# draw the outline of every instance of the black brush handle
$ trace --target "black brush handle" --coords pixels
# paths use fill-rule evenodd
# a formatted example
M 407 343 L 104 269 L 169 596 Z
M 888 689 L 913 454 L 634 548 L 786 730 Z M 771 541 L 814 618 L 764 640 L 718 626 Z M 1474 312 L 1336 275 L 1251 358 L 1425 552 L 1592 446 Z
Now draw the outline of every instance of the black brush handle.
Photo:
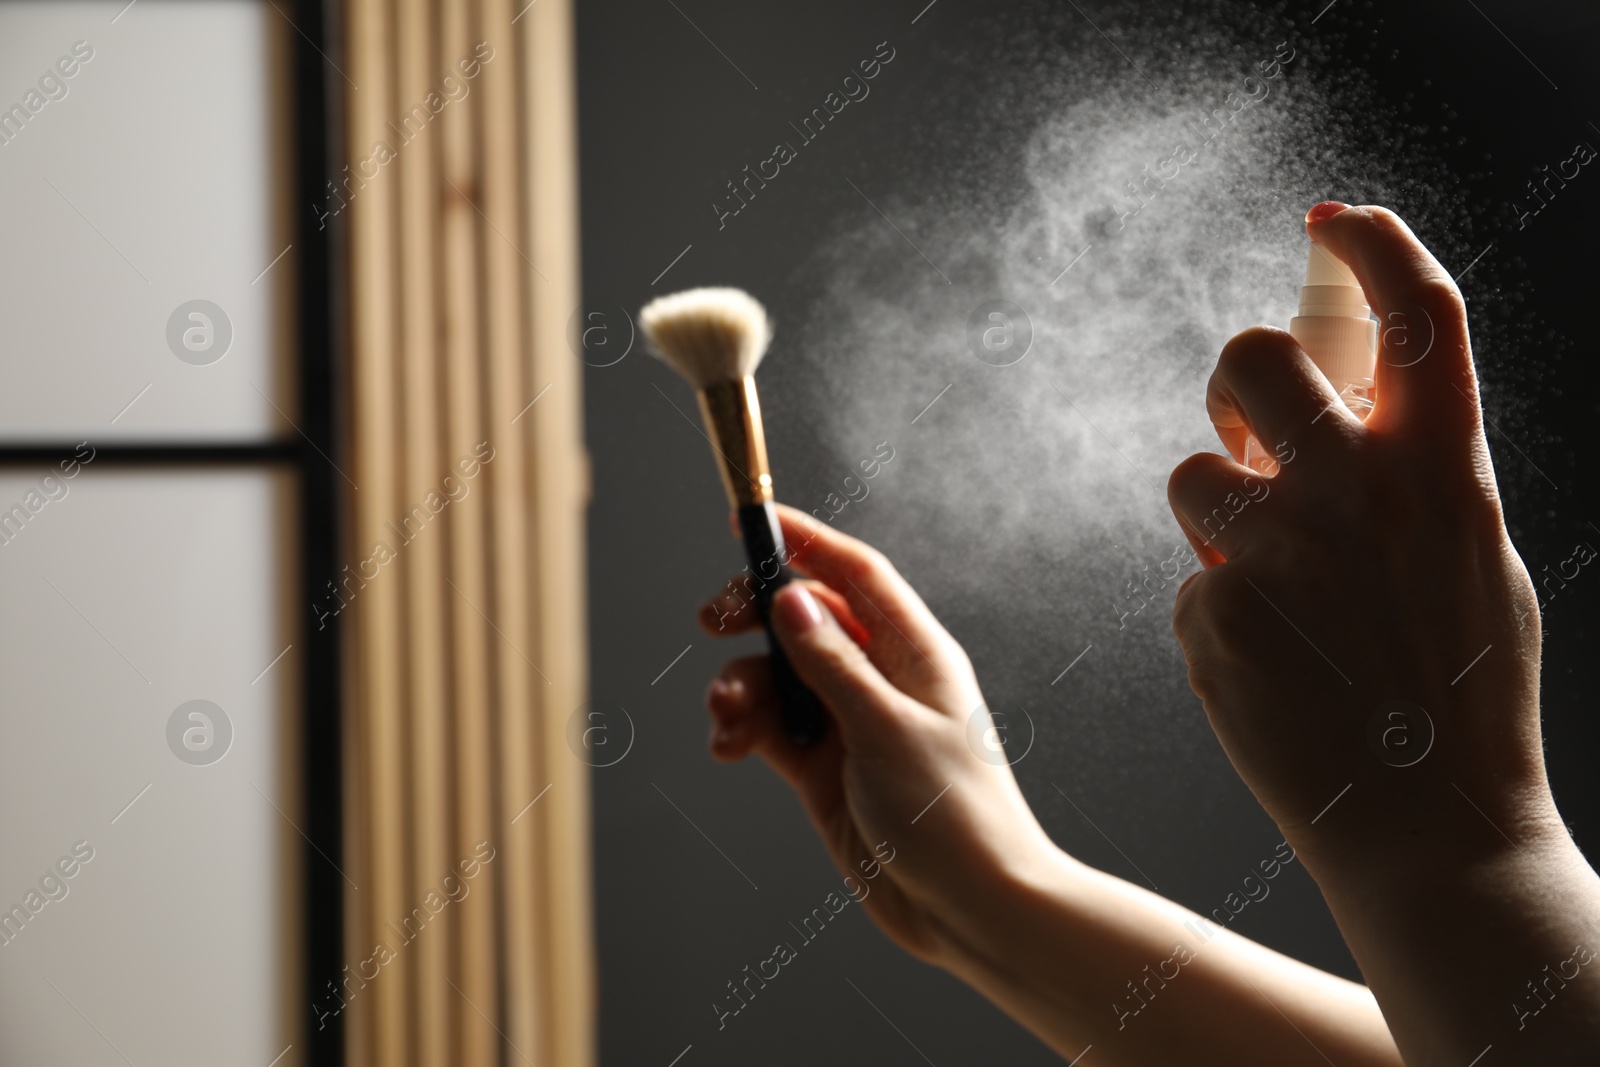
M 783 562 L 786 557 L 781 529 L 774 505 L 770 503 L 743 506 L 738 509 L 739 521 L 753 582 L 756 606 L 768 636 L 771 670 L 786 734 L 793 744 L 804 746 L 816 743 L 827 731 L 828 715 L 820 700 L 799 677 L 772 629 L 771 606 L 776 592 L 794 578 Z

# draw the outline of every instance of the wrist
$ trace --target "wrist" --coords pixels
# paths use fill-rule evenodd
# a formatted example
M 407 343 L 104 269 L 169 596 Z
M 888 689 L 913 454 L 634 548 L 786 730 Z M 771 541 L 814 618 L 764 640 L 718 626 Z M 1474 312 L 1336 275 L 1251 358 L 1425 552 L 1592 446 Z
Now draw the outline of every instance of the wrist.
M 1575 946 L 1600 945 L 1600 881 L 1557 820 L 1496 818 L 1500 831 L 1462 802 L 1483 833 L 1466 820 L 1448 834 L 1385 841 L 1381 853 L 1369 852 L 1364 862 L 1348 860 L 1349 845 L 1302 858 L 1319 886 L 1364 977 L 1390 1021 L 1391 1030 L 1408 1063 L 1465 1063 L 1488 1045 L 1519 1041 L 1517 1062 L 1555 1063 L 1548 1053 L 1568 1039 L 1561 1027 L 1547 1021 L 1531 1039 L 1517 1020 L 1532 1010 L 1519 1007 L 1530 980 L 1538 980 L 1544 967 L 1571 958 Z M 1584 1002 L 1570 996 L 1551 1017 Z
M 1373 775 L 1350 784 L 1347 792 L 1309 823 L 1279 826 L 1307 869 L 1326 894 L 1366 898 L 1397 898 L 1477 871 L 1551 862 L 1575 851 L 1543 777 L 1518 783 L 1439 774 L 1409 778 Z
M 929 910 L 940 929 L 942 950 L 932 962 L 966 978 L 974 967 L 985 969 L 1016 954 L 1019 943 L 1051 907 L 1051 902 L 1070 890 L 1088 869 L 1056 846 L 1041 829 L 1039 836 L 1022 847 L 1006 848 L 1003 859 L 987 866 L 980 878 L 962 879 L 959 893 L 944 895 Z

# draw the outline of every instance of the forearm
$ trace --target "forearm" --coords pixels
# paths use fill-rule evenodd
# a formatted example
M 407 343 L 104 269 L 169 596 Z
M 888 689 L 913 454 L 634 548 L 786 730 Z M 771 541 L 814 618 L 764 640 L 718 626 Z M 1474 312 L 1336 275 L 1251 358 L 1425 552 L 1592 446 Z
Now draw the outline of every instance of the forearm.
M 1001 900 L 952 924 L 947 936 L 954 949 L 946 966 L 1071 1060 L 1093 1047 L 1089 1065 L 1136 1065 L 1193 1062 L 1201 1049 L 1206 1062 L 1282 1067 L 1293 1064 L 1396 1067 L 1401 1061 L 1373 998 L 1365 988 L 1300 963 L 1221 928 L 1159 896 L 1081 864 L 1058 852 L 1010 880 Z
M 1392 862 L 1338 867 L 1309 860 L 1345 936 L 1385 1012 L 1407 1063 L 1417 1067 L 1535 1063 L 1552 1067 L 1600 1060 L 1600 881 L 1558 824 L 1547 833 L 1527 837 L 1508 826 L 1517 843 L 1498 839 L 1494 848 L 1462 858 L 1454 845 L 1423 841 L 1410 857 L 1396 856 Z

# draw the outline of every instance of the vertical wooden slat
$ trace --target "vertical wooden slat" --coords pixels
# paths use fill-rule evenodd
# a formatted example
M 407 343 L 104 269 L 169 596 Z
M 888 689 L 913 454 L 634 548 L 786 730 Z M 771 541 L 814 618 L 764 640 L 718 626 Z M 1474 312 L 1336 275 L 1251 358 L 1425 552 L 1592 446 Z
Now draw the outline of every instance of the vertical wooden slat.
M 493 635 L 480 608 L 490 605 L 486 555 L 488 530 L 488 477 L 481 460 L 513 445 L 487 432 L 482 411 L 483 365 L 478 317 L 480 232 L 484 229 L 471 198 L 478 185 L 474 131 L 478 97 L 473 77 L 467 97 L 453 106 L 461 109 L 440 131 L 442 189 L 443 339 L 446 368 L 446 455 L 476 471 L 466 496 L 451 508 L 451 618 L 456 762 L 456 838 L 465 854 L 483 840 L 503 853 L 504 842 L 496 821 L 490 696 Z M 496 1067 L 501 1042 L 496 923 L 498 871 L 492 865 L 475 880 L 470 903 L 459 916 L 455 968 L 461 997 L 469 1003 L 469 1011 L 457 1012 L 459 1067 Z M 475 61 L 471 3 L 467 0 L 442 0 L 440 47 L 446 62 Z
M 349 655 L 341 686 L 344 706 L 347 710 L 343 732 L 342 775 L 344 831 L 342 865 L 350 882 L 341 886 L 345 895 L 343 951 L 344 961 L 363 961 L 372 948 L 368 898 L 375 883 L 374 851 L 372 847 L 373 739 L 370 721 L 359 709 L 368 688 L 358 655 Z M 348 1067 L 369 1067 L 373 1062 L 370 989 L 357 991 L 363 1003 L 349 1005 L 343 1012 L 345 1057 Z M 349 991 L 336 986 L 313 988 L 313 996 L 323 998 L 336 991 L 341 999 L 348 997 Z M 342 981 L 343 973 L 317 979 Z M 350 884 L 368 887 L 365 894 L 350 888 Z M 352 641 L 358 652 L 360 642 Z
M 402 495 L 392 529 L 400 556 L 399 577 L 404 582 L 406 642 L 403 664 L 410 731 L 411 875 L 406 915 L 396 917 L 409 941 L 406 951 L 413 969 L 410 995 L 416 1067 L 450 1067 L 450 1014 L 458 1001 L 447 980 L 450 940 L 457 911 L 442 891 L 441 880 L 452 871 L 450 751 L 445 682 L 448 654 L 444 626 L 444 535 L 436 521 L 450 506 L 441 481 L 445 472 L 439 456 L 439 346 L 437 306 L 438 128 L 461 118 L 448 112 L 436 50 L 437 28 L 432 0 L 396 0 L 397 45 L 396 108 L 387 131 L 398 158 L 390 166 L 399 190 L 401 324 Z
M 350 306 L 352 381 L 352 550 L 357 560 L 365 560 L 378 543 L 392 540 L 385 526 L 396 509 L 396 413 L 392 362 L 397 340 L 395 277 L 395 198 L 392 177 L 363 164 L 378 141 L 386 140 L 393 95 L 391 22 L 383 0 L 348 0 L 350 77 L 356 88 L 348 94 L 350 185 L 346 190 L 351 257 Z M 392 574 L 380 573 L 356 589 L 356 597 L 347 608 L 355 652 L 356 708 L 367 757 L 365 824 L 349 837 L 353 847 L 366 848 L 368 880 L 350 899 L 351 922 L 366 935 L 358 954 L 388 943 L 395 957 L 350 1002 L 350 1031 L 366 1027 L 365 1043 L 372 1067 L 408 1067 L 411 1044 L 404 1028 L 409 961 L 387 925 L 404 912 L 407 877 L 404 771 L 405 738 L 398 665 L 401 661 L 400 590 Z M 352 1052 L 364 1043 L 353 1039 Z
M 546 784 L 535 779 L 533 723 L 533 687 L 550 685 L 527 656 L 531 643 L 531 580 L 526 559 L 528 477 L 526 419 L 518 416 L 532 397 L 528 381 L 523 311 L 522 252 L 510 242 L 521 233 L 518 64 L 512 9 L 508 0 L 482 0 L 480 26 L 495 55 L 480 74 L 481 164 L 480 210 L 500 238 L 484 245 L 484 317 L 488 359 L 488 421 L 492 434 L 508 442 L 490 468 L 493 496 L 491 565 L 495 576 L 492 614 L 496 630 L 496 699 L 503 802 L 514 811 L 533 799 Z M 507 1040 L 537 1064 L 551 1061 L 545 1041 L 535 912 L 541 881 L 539 819 L 526 817 L 505 824 L 502 878 L 507 901 L 502 942 Z
M 589 870 L 588 769 L 565 748 L 566 717 L 586 698 L 585 587 L 583 511 L 587 504 L 588 470 L 581 428 L 581 363 L 567 346 L 567 321 L 580 302 L 574 39 L 571 4 L 541 1 L 519 18 L 524 65 L 526 248 L 539 273 L 528 276 L 533 388 L 550 390 L 530 415 L 536 474 L 532 487 L 533 536 L 528 543 L 538 590 L 533 658 L 544 666 L 553 684 L 541 692 L 538 736 L 540 763 L 552 789 L 540 813 L 546 858 L 540 903 L 541 961 L 546 969 L 548 1061 L 572 1067 L 591 1067 L 594 1061 L 595 974 L 592 963 Z

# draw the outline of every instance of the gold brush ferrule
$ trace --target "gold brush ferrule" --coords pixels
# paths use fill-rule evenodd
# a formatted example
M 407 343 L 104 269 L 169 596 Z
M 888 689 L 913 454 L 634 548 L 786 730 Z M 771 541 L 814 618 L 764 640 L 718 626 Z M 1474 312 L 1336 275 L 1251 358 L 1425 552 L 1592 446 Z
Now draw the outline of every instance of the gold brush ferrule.
M 704 422 L 714 450 L 730 502 L 735 508 L 768 503 L 773 499 L 772 482 L 768 465 L 760 406 L 754 378 L 748 376 L 741 379 L 714 384 L 699 391 L 698 398 Z

